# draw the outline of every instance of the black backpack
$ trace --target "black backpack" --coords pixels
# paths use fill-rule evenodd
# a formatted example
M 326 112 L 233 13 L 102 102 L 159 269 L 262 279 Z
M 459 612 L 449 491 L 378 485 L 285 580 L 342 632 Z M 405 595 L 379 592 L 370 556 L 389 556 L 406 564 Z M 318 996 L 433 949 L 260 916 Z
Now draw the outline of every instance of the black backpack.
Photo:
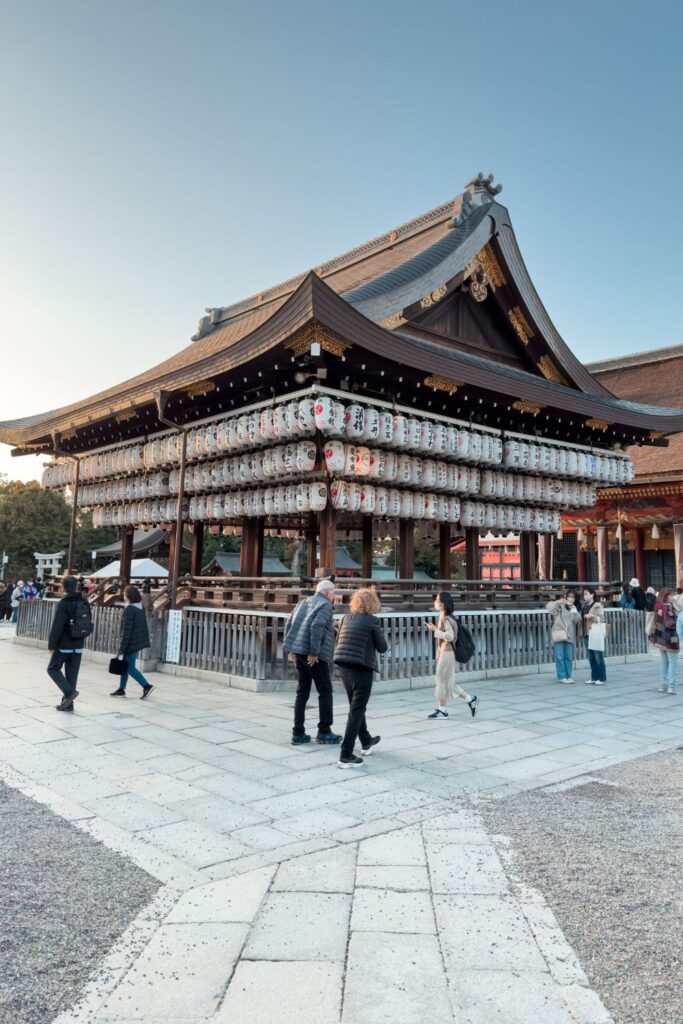
M 69 610 L 67 627 L 69 634 L 73 640 L 82 640 L 89 636 L 93 631 L 93 626 L 90 605 L 84 600 L 79 600 L 71 603 L 73 608 Z
M 460 664 L 466 664 L 473 658 L 476 648 L 472 635 L 467 626 L 464 625 L 461 620 L 454 620 L 458 627 L 456 640 L 453 646 L 456 661 Z

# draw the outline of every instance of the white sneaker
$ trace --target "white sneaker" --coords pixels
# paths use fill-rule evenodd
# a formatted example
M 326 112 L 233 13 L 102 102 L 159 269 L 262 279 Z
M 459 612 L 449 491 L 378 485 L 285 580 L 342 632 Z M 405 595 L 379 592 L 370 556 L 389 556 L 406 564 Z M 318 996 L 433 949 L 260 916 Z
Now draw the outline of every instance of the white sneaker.
M 677 695 L 677 689 L 673 687 L 669 687 L 667 692 L 671 695 Z
M 668 693 L 668 688 L 666 684 L 662 684 L 659 688 L 658 686 L 657 692 L 664 693 Z
M 574 678 L 569 678 L 564 681 L 566 684 L 570 684 L 572 685 L 576 682 L 572 679 Z
M 595 685 L 594 681 L 591 679 L 585 681 L 585 685 Z
M 599 686 L 605 685 L 605 681 L 594 681 L 594 685 Z

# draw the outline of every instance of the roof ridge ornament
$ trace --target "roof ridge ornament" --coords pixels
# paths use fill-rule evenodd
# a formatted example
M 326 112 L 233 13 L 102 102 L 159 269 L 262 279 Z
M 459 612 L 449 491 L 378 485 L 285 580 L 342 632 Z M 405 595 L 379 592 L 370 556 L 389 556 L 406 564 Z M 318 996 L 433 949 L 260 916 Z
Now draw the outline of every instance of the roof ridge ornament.
M 487 176 L 480 172 L 464 186 L 459 210 L 455 213 L 448 227 L 457 228 L 476 210 L 482 206 L 493 202 L 495 198 L 502 190 L 502 184 L 493 185 L 495 175 L 491 174 Z

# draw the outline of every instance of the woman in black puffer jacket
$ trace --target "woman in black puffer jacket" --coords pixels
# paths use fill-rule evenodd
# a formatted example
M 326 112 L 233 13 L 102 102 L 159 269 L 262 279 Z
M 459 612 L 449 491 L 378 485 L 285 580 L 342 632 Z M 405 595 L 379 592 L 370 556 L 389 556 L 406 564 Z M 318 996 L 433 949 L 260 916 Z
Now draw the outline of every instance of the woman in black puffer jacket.
M 140 651 L 150 646 L 150 639 L 146 616 L 142 608 L 140 593 L 136 586 L 127 586 L 124 593 L 126 604 L 122 618 L 122 632 L 119 647 L 119 658 L 125 659 L 127 663 L 127 670 L 124 675 L 120 677 L 120 685 L 110 696 L 126 697 L 126 686 L 129 676 L 136 680 L 142 688 L 141 699 L 146 699 L 154 688 L 136 666 L 136 659 Z
M 381 737 L 372 737 L 367 729 L 365 713 L 372 687 L 373 673 L 376 669 L 376 652 L 384 653 L 388 646 L 376 614 L 381 609 L 380 601 L 374 589 L 364 588 L 356 591 L 351 598 L 349 614 L 344 617 L 337 640 L 334 661 L 338 665 L 350 705 L 349 715 L 338 762 L 340 768 L 357 767 L 363 764 L 363 759 L 354 755 L 355 738 L 360 737 L 363 755 L 369 756 Z

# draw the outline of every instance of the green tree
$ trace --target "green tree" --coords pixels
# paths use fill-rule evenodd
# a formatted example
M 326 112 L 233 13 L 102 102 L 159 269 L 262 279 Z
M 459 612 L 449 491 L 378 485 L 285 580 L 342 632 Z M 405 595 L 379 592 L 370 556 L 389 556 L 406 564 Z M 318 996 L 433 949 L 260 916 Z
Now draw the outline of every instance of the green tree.
M 26 483 L 9 480 L 3 476 L 0 480 L 0 551 L 4 551 L 10 558 L 5 573 L 7 578 L 27 577 L 35 574 L 35 563 L 34 552 L 51 553 L 66 549 L 68 544 L 71 513 L 61 492 L 42 490 L 37 482 Z

